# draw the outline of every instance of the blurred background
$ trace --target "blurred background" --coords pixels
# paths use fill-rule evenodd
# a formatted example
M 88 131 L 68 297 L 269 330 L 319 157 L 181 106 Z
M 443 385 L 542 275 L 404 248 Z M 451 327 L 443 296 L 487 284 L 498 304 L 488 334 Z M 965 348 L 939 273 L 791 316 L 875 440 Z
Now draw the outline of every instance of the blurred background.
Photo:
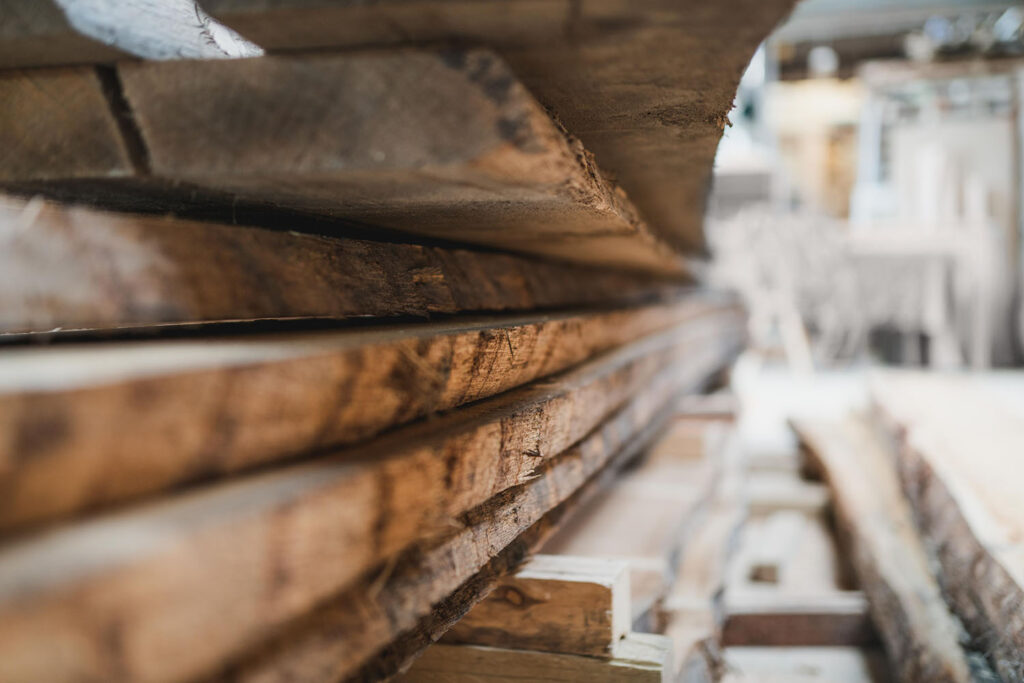
M 750 309 L 750 345 L 769 358 L 777 357 L 796 370 L 854 367 L 875 363 L 945 369 L 1019 366 L 1024 362 L 1022 172 L 1024 121 L 1021 110 L 1024 81 L 1024 10 L 1020 3 L 956 0 L 805 0 L 759 49 L 744 75 L 729 126 L 718 150 L 708 210 L 707 232 L 714 254 L 710 276 L 718 284 L 738 288 Z

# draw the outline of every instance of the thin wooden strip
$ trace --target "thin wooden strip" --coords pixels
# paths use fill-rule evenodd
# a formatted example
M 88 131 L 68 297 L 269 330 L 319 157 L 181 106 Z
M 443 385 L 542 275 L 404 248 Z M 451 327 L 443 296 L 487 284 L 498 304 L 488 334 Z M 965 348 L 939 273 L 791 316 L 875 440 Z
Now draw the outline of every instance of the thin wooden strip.
M 622 354 L 588 364 L 557 381 L 518 390 L 377 440 L 359 451 L 229 483 L 12 543 L 0 555 L 0 678 L 6 680 L 66 680 L 79 677 L 179 680 L 206 672 L 353 582 L 366 570 L 415 541 L 442 532 L 459 514 L 510 487 L 536 481 L 537 487 L 516 488 L 566 498 L 578 485 L 579 455 L 565 459 L 569 480 L 549 477 L 544 462 L 569 447 L 632 397 L 629 409 L 596 433 L 591 447 L 602 464 L 609 443 L 630 433 L 630 425 L 644 426 L 674 392 L 701 380 L 725 361 L 724 340 L 713 334 L 687 339 L 684 327 L 632 345 L 636 360 L 624 363 Z M 508 542 L 514 535 L 506 525 L 519 508 L 514 506 L 482 536 L 458 536 L 463 544 Z M 477 563 L 442 552 L 436 561 L 451 557 L 466 568 L 444 593 L 433 596 L 426 607 L 453 590 L 493 555 L 474 551 Z M 397 605 L 380 616 L 388 626 L 401 615 L 417 618 Z M 360 654 L 364 658 L 397 635 L 391 634 Z M 359 594 L 375 605 L 363 586 Z M 381 633 L 367 628 L 366 639 Z
M 996 390 L 998 376 L 933 376 L 884 374 L 873 388 L 873 396 L 882 421 L 895 439 L 897 468 L 904 493 L 912 506 L 925 546 L 937 561 L 939 581 L 947 600 L 970 634 L 972 649 L 985 653 L 997 674 L 1007 681 L 1024 680 L 1024 549 L 1022 545 L 1019 485 L 1021 470 L 1019 455 L 1024 439 L 1018 402 L 1006 399 L 1019 397 L 1019 390 L 1006 395 Z
M 8 198 L 0 200 L 0 332 L 41 332 L 64 329 L 101 329 L 179 323 L 311 317 L 421 316 L 472 311 L 481 312 L 512 311 L 639 302 L 670 290 L 669 283 L 638 274 L 604 271 L 490 253 L 299 234 L 144 216 L 131 216 L 66 207 L 36 199 L 28 203 Z
M 524 680 L 554 680 L 570 682 L 605 681 L 609 683 L 660 683 L 670 680 L 669 668 L 672 657 L 672 641 L 663 635 L 633 632 L 617 644 L 613 659 L 594 658 L 547 652 L 468 645 L 454 645 L 438 644 L 428 648 L 407 673 L 395 679 L 404 683 L 468 683 L 483 680 L 505 683 Z
M 684 273 L 684 261 L 651 233 L 622 192 L 605 180 L 582 145 L 554 123 L 497 56 L 483 50 L 402 50 L 190 62 L 124 63 L 117 67 L 116 102 L 127 108 L 125 138 L 140 147 L 135 162 L 113 179 L 92 173 L 88 166 L 20 165 L 8 171 L 0 168 L 0 180 L 16 190 L 30 188 L 74 196 L 76 187 L 108 204 L 135 209 L 168 208 L 181 203 L 189 213 L 217 211 L 225 218 L 237 211 L 268 207 L 358 221 L 366 225 L 580 261 L 633 266 L 677 275 Z M 32 99 L 36 135 L 2 138 L 13 158 L 34 158 L 53 148 L 76 154 L 77 140 L 64 138 L 59 119 L 60 105 Z M 1 93 L 8 108 L 26 109 L 17 97 L 25 87 L 14 78 L 11 95 Z M 32 82 L 45 80 L 45 74 L 31 73 Z
M 0 360 L 0 531 L 112 503 L 200 478 L 221 475 L 312 451 L 362 441 L 388 428 L 497 394 L 575 365 L 607 350 L 686 321 L 729 324 L 732 309 L 693 295 L 671 304 L 590 314 L 535 316 L 517 319 L 487 318 L 407 327 L 229 338 L 10 349 Z
M 83 0 L 0 0 L 0 68 L 114 61 L 131 55 L 154 59 L 249 57 L 262 54 L 262 50 L 230 29 L 214 21 L 192 0 L 120 0 L 116 2 L 102 2 Z
M 855 570 L 869 601 L 874 622 L 880 631 L 891 662 L 902 681 L 972 681 L 970 669 L 959 642 L 959 629 L 950 614 L 928 565 L 926 553 L 914 526 L 911 509 L 901 493 L 896 473 L 884 447 L 863 422 L 852 417 L 840 422 L 796 420 L 793 424 L 809 456 L 828 481 L 839 520 L 850 546 Z
M 629 567 L 626 562 L 599 558 L 545 555 L 535 557 L 515 573 L 502 580 L 489 596 L 476 606 L 445 635 L 445 643 L 477 645 L 611 658 L 615 645 L 630 629 L 629 588 Z
M 365 681 L 381 680 L 394 674 L 431 641 L 441 635 L 451 622 L 440 624 L 431 616 L 437 604 L 486 565 L 490 556 L 514 541 L 525 529 L 546 519 L 545 512 L 554 509 L 557 522 L 613 479 L 622 466 L 650 443 L 664 427 L 676 399 L 634 402 L 580 443 L 544 467 L 532 480 L 499 496 L 464 517 L 465 526 L 437 544 L 412 553 L 394 569 L 383 568 L 383 578 L 371 578 L 294 624 L 270 643 L 261 646 L 229 673 L 229 680 L 267 682 L 298 680 L 313 682 L 338 680 Z M 545 539 L 552 527 L 546 524 L 544 531 L 530 542 L 534 546 Z M 486 595 L 486 591 L 463 595 L 473 604 Z M 683 386 L 696 381 L 704 372 L 693 369 Z M 448 604 L 445 611 L 460 610 Z

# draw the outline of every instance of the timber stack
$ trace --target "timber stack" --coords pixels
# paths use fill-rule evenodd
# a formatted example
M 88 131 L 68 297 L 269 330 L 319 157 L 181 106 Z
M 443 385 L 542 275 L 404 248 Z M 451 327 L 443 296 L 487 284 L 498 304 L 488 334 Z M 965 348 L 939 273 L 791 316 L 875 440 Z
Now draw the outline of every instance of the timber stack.
M 677 3 L 660 0 L 202 0 L 130 0 L 0 0 L 0 624 L 0 681 L 326 681 L 387 679 L 456 680 L 453 662 L 471 677 L 522 667 L 558 680 L 654 680 L 712 668 L 706 649 L 713 587 L 677 579 L 690 561 L 717 567 L 716 542 L 704 558 L 679 553 L 699 510 L 715 510 L 730 459 L 703 457 L 713 441 L 725 453 L 726 437 L 692 437 L 716 421 L 688 415 L 684 399 L 708 388 L 744 345 L 743 317 L 734 297 L 701 286 L 702 207 L 715 151 L 741 72 L 760 41 L 790 8 L 791 0 Z M 732 533 L 736 515 L 723 508 L 713 515 L 712 535 Z M 639 632 L 657 622 L 687 645 L 672 655 L 671 637 Z

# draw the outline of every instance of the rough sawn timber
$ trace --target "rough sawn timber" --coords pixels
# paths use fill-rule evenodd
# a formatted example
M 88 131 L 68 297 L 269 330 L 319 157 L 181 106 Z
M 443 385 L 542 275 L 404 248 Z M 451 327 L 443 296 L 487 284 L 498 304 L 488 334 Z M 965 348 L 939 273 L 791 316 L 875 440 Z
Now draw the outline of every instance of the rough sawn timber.
M 915 527 L 912 512 L 900 489 L 894 463 L 885 446 L 862 419 L 852 416 L 840 421 L 794 419 L 793 425 L 815 469 L 823 474 L 829 485 L 838 519 L 860 584 L 868 599 L 874 623 L 879 631 L 899 680 L 911 683 L 950 682 L 966 683 L 972 679 L 968 663 L 959 643 L 959 630 L 944 601 L 938 585 L 929 568 L 926 553 Z
M 106 106 L 104 96 L 112 98 L 107 117 L 117 123 L 82 139 L 69 137 L 64 120 L 67 105 L 37 96 L 38 88 L 49 88 L 46 71 L 33 70 L 0 78 L 0 120 L 11 119 L 11 129 L 0 134 L 5 163 L 0 179 L 15 191 L 37 190 L 58 196 L 89 199 L 121 208 L 163 211 L 176 208 L 191 215 L 207 212 L 227 220 L 241 210 L 252 216 L 267 208 L 359 222 L 388 229 L 580 261 L 625 266 L 677 275 L 685 272 L 685 261 L 647 228 L 625 196 L 599 173 L 589 153 L 549 117 L 498 57 L 484 50 L 404 50 L 389 52 L 296 55 L 233 60 L 122 63 L 106 81 L 115 95 L 99 93 L 104 83 L 87 66 L 78 70 L 80 91 Z M 128 152 L 119 165 L 104 169 L 94 158 L 103 140 L 106 148 Z M 60 68 L 53 75 L 66 82 L 76 74 Z
M 127 215 L 59 205 L 36 198 L 28 202 L 10 198 L 0 199 L 0 333 L 22 333 L 140 327 L 185 323 L 302 318 L 344 319 L 531 310 L 642 303 L 677 289 L 677 285 L 641 274 L 610 271 L 501 254 L 407 244 L 328 237 L 140 215 Z
M 566 375 L 463 408 L 444 417 L 392 433 L 358 450 L 216 486 L 12 542 L 0 552 L 0 680 L 60 680 L 83 678 L 177 681 L 205 673 L 357 580 L 366 571 L 415 542 L 443 534 L 460 514 L 511 488 L 510 500 L 540 495 L 553 506 L 572 493 L 589 473 L 604 463 L 634 430 L 647 425 L 676 392 L 692 389 L 724 363 L 732 350 L 716 329 L 695 333 L 685 324 L 590 362 Z M 455 561 L 438 570 L 446 591 L 424 597 L 423 610 L 387 609 L 376 627 L 346 610 L 358 622 L 342 646 L 359 655 L 347 662 L 355 667 L 409 626 L 383 636 L 381 630 L 421 616 L 548 509 L 542 505 L 535 516 L 518 504 L 486 521 L 487 531 L 456 533 L 458 544 L 486 544 L 461 557 L 439 549 L 436 562 Z M 380 610 L 385 593 L 361 585 L 356 596 Z M 589 439 L 549 468 L 548 461 L 600 425 Z M 419 581 L 419 568 L 408 579 Z M 422 555 L 414 549 L 416 568 Z
M 97 344 L 74 344 L 8 349 L 0 358 L 0 531 L 153 493 L 174 486 L 367 439 L 388 428 L 485 398 L 571 367 L 605 351 L 681 323 L 730 325 L 738 319 L 738 310 L 712 296 L 694 294 L 672 303 L 600 312 L 506 318 L 483 318 L 397 327 L 374 327 L 337 331 Z

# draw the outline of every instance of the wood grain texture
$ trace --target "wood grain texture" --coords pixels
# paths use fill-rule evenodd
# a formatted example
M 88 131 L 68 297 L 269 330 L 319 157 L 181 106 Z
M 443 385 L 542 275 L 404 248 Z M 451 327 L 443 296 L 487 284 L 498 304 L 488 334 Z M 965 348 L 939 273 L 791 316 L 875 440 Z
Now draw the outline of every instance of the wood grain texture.
M 985 653 L 996 673 L 1009 682 L 1024 680 L 1024 558 L 1020 488 L 1022 464 L 1019 455 L 1024 440 L 1020 404 L 1020 377 L 1010 392 L 995 391 L 999 374 L 975 376 L 939 375 L 932 376 L 885 374 L 873 385 L 873 399 L 898 453 L 896 464 L 903 490 L 913 509 L 925 546 L 937 562 L 939 581 L 945 597 L 971 636 L 970 648 Z
M 872 625 L 865 596 L 858 591 L 840 591 L 801 595 L 746 592 L 740 593 L 734 591 L 726 597 L 725 610 L 726 614 L 720 637 L 722 646 L 862 646 L 877 643 L 877 635 Z
M 423 619 L 430 619 L 435 604 L 443 600 L 487 564 L 489 558 L 557 506 L 588 498 L 659 433 L 670 416 L 674 399 L 642 400 L 625 407 L 580 443 L 540 468 L 527 484 L 508 490 L 460 519 L 463 525 L 434 545 L 414 550 L 392 567 L 384 566 L 381 572 L 296 623 L 273 640 L 252 650 L 253 655 L 228 672 L 230 681 L 290 681 L 380 680 L 396 673 L 431 640 L 441 636 L 445 627 L 428 631 L 430 639 L 424 638 Z M 481 599 L 487 592 L 464 596 L 471 604 Z M 689 381 L 695 381 L 700 373 L 692 374 Z M 564 508 L 557 514 L 561 518 L 567 513 Z
M 479 603 L 445 635 L 444 642 L 601 657 L 612 657 L 614 645 L 630 630 L 629 588 L 629 567 L 627 562 L 597 558 L 547 555 L 543 554 L 533 558 L 514 574 L 500 581 L 488 597 Z
M 203 211 L 208 204 L 221 205 L 222 211 L 284 209 L 457 241 L 494 246 L 579 261 L 631 266 L 673 274 L 684 273 L 684 260 L 651 233 L 622 192 L 601 176 L 588 152 L 549 117 L 498 57 L 484 50 L 409 50 L 332 55 L 317 54 L 237 60 L 126 63 L 118 66 L 113 89 L 124 108 L 125 140 L 137 147 L 135 163 L 114 180 L 91 173 L 88 166 L 41 167 L 35 174 L 27 163 L 0 175 L 17 190 L 20 183 L 45 190 L 44 181 L 57 185 L 57 193 L 74 194 L 74 184 L 103 188 L 101 202 L 130 208 L 167 210 L 167 195 Z M 12 139 L 10 156 L 32 159 L 41 147 L 75 147 L 52 118 L 60 103 L 45 107 L 35 103 L 36 136 Z M 22 109 L 17 86 L 5 107 Z
M 215 22 L 192 0 L 0 0 L 0 68 L 107 62 L 133 55 L 149 59 L 212 58 L 246 57 L 262 54 L 260 49 L 231 30 Z
M 530 310 L 647 302 L 675 289 L 675 285 L 643 275 L 599 270 L 496 254 L 424 246 L 327 237 L 65 207 L 38 199 L 26 202 L 5 197 L 0 204 L 0 331 L 8 333 L 44 332 L 59 329 L 109 329 L 181 323 L 316 317 L 338 319 Z
M 573 366 L 593 356 L 676 324 L 736 320 L 733 308 L 695 294 L 676 303 L 615 311 L 516 318 L 486 318 L 414 326 L 217 338 L 8 349 L 0 361 L 0 531 L 99 507 L 181 484 L 367 439 L 391 427 L 494 395 Z
M 523 680 L 580 682 L 603 681 L 610 683 L 667 683 L 670 679 L 671 641 L 663 635 L 640 633 L 633 633 L 617 644 L 615 655 L 611 660 L 526 650 L 463 645 L 438 644 L 428 648 L 407 673 L 396 679 L 403 683 L 467 683 L 484 680 L 506 683 Z
M 357 580 L 366 571 L 413 543 L 444 533 L 465 512 L 513 486 L 508 509 L 483 521 L 484 533 L 468 522 L 450 546 L 426 557 L 414 548 L 415 562 L 435 562 L 446 590 L 409 597 L 424 601 L 420 610 L 405 611 L 401 602 L 378 615 L 382 621 L 374 629 L 352 609 L 344 612 L 359 623 L 342 645 L 359 656 L 345 661 L 354 668 L 412 624 L 382 636 L 381 628 L 394 629 L 407 618 L 414 621 L 476 571 L 505 544 L 578 487 L 582 481 L 650 420 L 674 393 L 697 384 L 726 361 L 726 343 L 715 334 L 689 335 L 684 324 L 587 364 L 555 380 L 511 392 L 378 439 L 359 450 L 205 489 L 14 542 L 0 552 L 0 676 L 11 681 L 128 678 L 135 680 L 180 680 L 207 672 Z M 600 424 L 605 424 L 554 469 L 545 464 Z M 360 586 L 358 598 L 380 610 L 379 592 Z M 408 579 L 417 586 L 421 576 L 418 568 Z
M 594 152 L 599 166 L 621 184 L 659 236 L 685 251 L 703 246 L 701 223 L 703 202 L 710 182 L 711 165 L 741 74 L 755 49 L 794 4 L 789 0 L 670 3 L 663 0 L 503 0 L 494 2 L 383 0 L 368 2 L 317 0 L 208 0 L 203 4 L 211 14 L 270 51 L 334 47 L 344 48 L 452 41 L 492 46 L 508 62 L 527 88 Z
M 911 509 L 902 495 L 894 465 L 885 447 L 862 420 L 851 417 L 840 423 L 797 419 L 793 424 L 811 460 L 828 481 L 837 515 L 847 540 L 856 572 L 870 604 L 873 620 L 880 632 L 891 662 L 901 681 L 971 681 L 971 672 L 959 642 L 959 629 L 949 612 L 936 581 L 931 572 L 925 550 L 915 528 Z

